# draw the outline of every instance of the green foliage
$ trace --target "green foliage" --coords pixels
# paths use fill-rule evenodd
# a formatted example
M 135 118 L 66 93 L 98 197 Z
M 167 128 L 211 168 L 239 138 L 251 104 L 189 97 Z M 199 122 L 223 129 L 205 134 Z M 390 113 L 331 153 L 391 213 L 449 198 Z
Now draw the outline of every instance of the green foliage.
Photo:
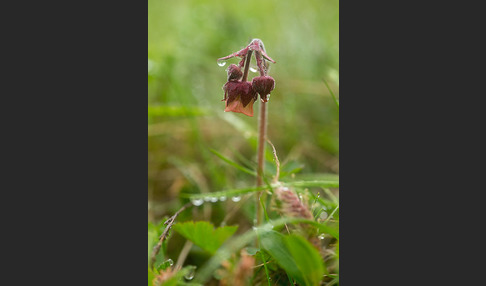
M 304 238 L 300 236 L 296 235 L 290 235 L 285 237 L 284 241 L 296 264 L 300 272 L 302 273 L 307 285 L 318 285 L 326 271 L 324 265 L 323 261 L 318 251 Z
M 267 280 L 269 286 L 271 286 L 271 282 L 270 282 L 271 280 L 268 269 L 266 260 L 265 259 L 265 254 L 264 256 L 263 252 L 259 252 L 260 256 L 262 260 L 266 276 Z
M 194 266 L 186 266 L 178 271 L 174 271 L 171 277 L 162 282 L 158 281 L 154 283 L 154 278 L 155 278 L 157 274 L 152 271 L 153 270 L 148 269 L 148 285 L 151 286 L 155 285 L 166 286 L 201 286 L 203 285 L 199 283 L 189 282 L 184 281 L 184 278 L 190 273 L 194 273 Z M 191 280 L 193 276 L 194 275 L 191 275 Z M 174 270 L 169 270 L 172 271 Z
M 150 222 L 148 224 L 148 258 L 150 261 L 150 255 L 154 246 L 156 245 L 158 236 L 158 232 L 154 224 Z
M 282 267 L 290 276 L 298 281 L 302 284 L 304 283 L 305 279 L 302 272 L 299 269 L 297 265 L 295 260 L 285 244 L 284 235 L 274 231 L 270 231 L 270 232 L 262 234 L 260 238 L 261 247 L 266 251 L 273 257 L 280 267 Z
M 152 282 L 155 277 L 152 270 L 149 267 L 148 270 L 148 286 L 152 286 L 153 284 L 153 282 Z
M 215 150 L 211 149 L 210 151 L 224 161 L 230 165 L 238 169 L 239 170 L 249 174 L 255 176 L 257 175 L 256 171 L 252 170 L 249 169 L 243 166 L 242 166 L 228 158 L 223 155 Z
M 219 227 L 215 229 L 211 223 L 205 221 L 191 222 L 193 221 L 174 225 L 173 229 L 183 236 L 187 239 L 192 241 L 193 243 L 212 254 L 214 254 L 223 243 L 236 232 L 238 226 L 231 226 Z
M 212 197 L 219 197 L 224 196 L 228 197 L 233 196 L 237 196 L 245 194 L 265 190 L 269 188 L 266 185 L 261 187 L 252 187 L 237 189 L 231 189 L 223 191 L 214 192 L 201 194 L 181 194 L 181 197 L 193 199 L 199 199 L 204 198 L 209 196 Z M 290 187 L 294 186 L 295 187 L 314 187 L 318 186 L 323 187 L 339 187 L 339 180 L 329 180 L 327 181 L 304 181 L 284 182 L 283 185 Z M 280 185 L 280 183 L 276 184 L 271 184 L 272 188 Z
M 285 236 L 280 233 L 273 231 L 271 231 L 262 235 L 260 240 L 263 249 L 265 249 L 286 272 L 301 285 L 318 285 L 326 271 L 324 267 L 323 261 L 318 251 L 304 238 L 298 235 L 291 235 Z

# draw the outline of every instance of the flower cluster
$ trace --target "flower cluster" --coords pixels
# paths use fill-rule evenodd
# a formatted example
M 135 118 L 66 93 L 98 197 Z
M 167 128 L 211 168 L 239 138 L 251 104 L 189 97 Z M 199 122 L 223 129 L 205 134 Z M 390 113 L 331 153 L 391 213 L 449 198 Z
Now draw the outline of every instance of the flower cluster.
M 295 193 L 288 188 L 280 186 L 280 187 L 275 188 L 275 194 L 277 199 L 280 205 L 279 211 L 283 214 L 290 217 L 301 218 L 312 220 L 314 219 L 312 214 L 309 209 L 299 198 Z
M 241 57 L 242 59 L 238 65 L 232 64 L 227 68 L 227 82 L 223 85 L 224 97 L 222 101 L 225 101 L 225 112 L 235 112 L 242 113 L 251 117 L 253 116 L 253 105 L 259 95 L 262 102 L 267 102 L 270 96 L 270 92 L 275 88 L 275 80 L 271 77 L 267 75 L 268 71 L 268 61 L 274 63 L 276 62 L 267 55 L 262 41 L 258 39 L 253 39 L 248 46 L 241 50 L 228 56 L 218 59 L 219 62 L 234 57 Z M 254 77 L 251 82 L 247 80 L 249 66 L 252 53 L 254 53 L 260 76 Z

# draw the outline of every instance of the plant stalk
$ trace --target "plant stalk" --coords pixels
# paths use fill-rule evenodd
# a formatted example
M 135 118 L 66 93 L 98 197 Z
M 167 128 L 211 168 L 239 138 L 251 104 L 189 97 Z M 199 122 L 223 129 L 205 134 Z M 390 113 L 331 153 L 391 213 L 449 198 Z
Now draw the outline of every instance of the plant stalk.
M 262 186 L 263 184 L 264 161 L 265 151 L 265 146 L 267 123 L 267 113 L 266 115 L 267 107 L 267 102 L 260 102 L 259 127 L 258 138 L 257 161 L 258 166 L 257 167 L 257 186 Z M 260 225 L 262 222 L 263 214 L 263 210 L 260 201 L 262 198 L 264 203 L 265 201 L 262 195 L 264 194 L 264 190 L 257 193 L 257 225 Z
M 265 144 L 266 138 L 267 120 L 267 116 L 266 112 L 267 108 L 267 102 L 260 101 L 259 125 L 257 157 L 257 165 L 258 163 L 257 172 L 257 186 L 263 186 L 264 159 L 265 155 Z M 257 193 L 257 215 L 257 225 L 260 225 L 262 222 L 263 214 L 263 210 L 260 201 L 266 202 L 265 197 L 265 191 L 261 191 Z M 267 74 L 260 68 L 260 77 Z
M 246 56 L 246 61 L 244 69 L 243 77 L 242 78 L 242 82 L 246 82 L 247 80 L 249 69 L 251 58 L 252 52 L 253 51 L 249 50 Z

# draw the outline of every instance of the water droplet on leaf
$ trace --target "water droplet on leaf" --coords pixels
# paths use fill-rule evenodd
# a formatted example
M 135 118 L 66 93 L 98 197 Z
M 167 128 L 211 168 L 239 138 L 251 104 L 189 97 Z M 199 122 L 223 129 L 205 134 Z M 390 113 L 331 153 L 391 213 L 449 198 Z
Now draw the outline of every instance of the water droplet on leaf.
M 328 216 L 327 211 L 326 213 L 325 211 L 320 214 L 320 219 L 324 219 L 323 220 L 327 218 Z
M 188 266 L 188 270 L 187 274 L 184 275 L 184 278 L 187 280 L 191 280 L 193 279 L 195 275 L 195 271 L 197 267 L 195 266 Z

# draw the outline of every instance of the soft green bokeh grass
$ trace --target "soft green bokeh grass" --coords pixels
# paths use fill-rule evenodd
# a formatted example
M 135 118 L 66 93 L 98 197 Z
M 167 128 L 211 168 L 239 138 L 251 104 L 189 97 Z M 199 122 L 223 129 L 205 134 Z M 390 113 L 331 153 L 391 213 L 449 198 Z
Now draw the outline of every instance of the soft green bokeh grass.
M 237 51 L 247 45 L 252 38 L 259 38 L 264 42 L 267 52 L 277 63 L 271 64 L 270 75 L 276 79 L 276 85 L 268 105 L 268 137 L 276 147 L 282 167 L 301 166 L 302 170 L 294 178 L 308 175 L 320 178 L 318 174 L 339 174 L 339 113 L 335 102 L 323 80 L 327 81 L 335 96 L 339 99 L 339 2 L 335 0 L 269 1 L 244 1 L 148 0 L 148 122 L 149 144 L 148 162 L 149 196 L 149 219 L 157 221 L 165 214 L 176 211 L 180 204 L 180 192 L 196 193 L 254 186 L 255 177 L 230 166 L 213 153 L 211 149 L 249 168 L 254 168 L 256 159 L 256 134 L 260 102 L 254 104 L 255 116 L 251 118 L 241 114 L 223 112 L 224 107 L 222 87 L 226 80 L 226 67 L 216 65 L 216 59 Z M 213 222 L 224 215 L 225 209 L 212 208 Z M 268 172 L 274 172 L 275 168 L 272 164 L 271 149 L 267 149 Z M 228 63 L 237 63 L 240 59 L 233 59 Z M 249 78 L 257 75 L 250 73 Z

